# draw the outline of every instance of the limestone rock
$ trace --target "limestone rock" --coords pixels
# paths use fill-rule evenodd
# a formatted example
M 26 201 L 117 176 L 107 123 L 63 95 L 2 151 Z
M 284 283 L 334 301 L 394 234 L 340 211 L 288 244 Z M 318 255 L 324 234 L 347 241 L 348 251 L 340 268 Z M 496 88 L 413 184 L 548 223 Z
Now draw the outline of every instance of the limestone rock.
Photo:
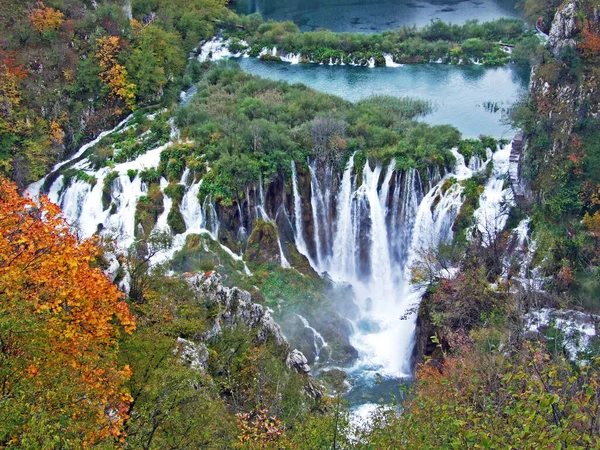
M 552 22 L 551 28 L 549 33 L 548 44 L 555 57 L 559 56 L 566 46 L 576 47 L 575 35 L 578 33 L 576 16 L 578 8 L 577 1 L 572 1 L 557 11 L 557 12 Z
M 182 361 L 190 365 L 194 369 L 204 371 L 207 367 L 209 354 L 203 343 L 197 343 L 181 338 L 177 338 L 178 347 L 175 352 L 180 355 Z
M 289 346 L 279 326 L 273 319 L 270 313 L 260 305 L 252 302 L 250 293 L 239 289 L 235 287 L 231 288 L 225 287 L 221 282 L 221 276 L 214 272 L 209 274 L 197 273 L 186 278 L 191 287 L 204 296 L 210 302 L 214 302 L 220 306 L 220 311 L 214 319 L 212 328 L 202 335 L 201 340 L 207 340 L 221 333 L 222 326 L 230 328 L 238 324 L 243 324 L 256 331 L 258 340 L 263 343 L 271 337 L 280 346 Z
M 306 373 L 310 372 L 310 367 L 305 356 L 298 350 L 294 348 L 288 355 L 286 360 L 286 364 L 288 368 L 293 369 L 300 373 Z

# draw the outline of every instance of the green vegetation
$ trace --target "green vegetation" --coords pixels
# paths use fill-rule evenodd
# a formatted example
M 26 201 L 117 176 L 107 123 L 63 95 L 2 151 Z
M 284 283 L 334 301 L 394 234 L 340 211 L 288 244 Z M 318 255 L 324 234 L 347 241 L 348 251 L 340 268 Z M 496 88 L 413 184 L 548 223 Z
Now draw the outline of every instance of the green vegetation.
M 0 33 L 3 37 L 0 53 L 0 100 L 7 107 L 0 110 L 0 171 L 14 180 L 22 187 L 46 174 L 51 166 L 102 130 L 110 128 L 132 110 L 158 104 L 168 105 L 178 100 L 179 92 L 194 81 L 200 69 L 196 62 L 186 63 L 186 55 L 202 40 L 214 35 L 218 29 L 216 21 L 231 14 L 224 0 L 132 0 L 133 20 L 127 20 L 121 0 L 105 0 L 101 2 L 62 0 L 48 0 L 44 3 L 33 0 L 20 1 L 10 0 L 0 2 Z M 113 157 L 126 160 L 160 141 L 163 134 L 158 128 L 152 132 L 159 135 L 137 140 L 128 130 Z
M 504 18 L 484 23 L 469 21 L 463 25 L 448 24 L 438 20 L 420 29 L 404 26 L 398 30 L 384 32 L 380 34 L 339 33 L 323 30 L 301 33 L 296 25 L 290 22 L 262 22 L 260 17 L 230 17 L 233 21 L 228 23 L 229 50 L 234 53 L 245 51 L 251 56 L 258 56 L 262 50 L 276 48 L 282 54 L 300 54 L 304 62 L 368 65 L 371 58 L 376 66 L 386 66 L 384 54 L 390 54 L 394 62 L 405 64 L 439 61 L 452 64 L 471 64 L 475 62 L 490 66 L 501 65 L 511 61 L 511 55 L 507 50 L 508 46 L 519 46 L 515 62 L 529 64 L 529 55 L 534 54 L 537 47 L 533 42 L 538 40 L 521 20 Z M 260 59 L 280 61 L 278 56 L 267 53 L 262 55 Z M 243 39 L 249 44 L 247 49 L 239 42 Z
M 361 170 L 366 160 L 388 163 L 394 158 L 399 169 L 417 168 L 422 171 L 434 165 L 444 171 L 456 162 L 450 148 L 460 145 L 460 133 L 451 126 L 431 126 L 414 120 L 429 111 L 429 105 L 419 101 L 386 97 L 375 97 L 352 104 L 336 97 L 315 92 L 301 85 L 292 85 L 260 79 L 242 72 L 235 63 L 223 61 L 212 66 L 199 82 L 197 95 L 186 105 L 175 112 L 176 124 L 181 130 L 182 137 L 193 139 L 194 145 L 172 148 L 162 154 L 160 172 L 171 181 L 179 178 L 186 164 L 190 169 L 208 164 L 212 169 L 204 178 L 200 191 L 200 202 L 209 196 L 216 202 L 228 206 L 245 197 L 246 187 L 278 177 L 289 180 L 292 160 L 303 166 L 308 157 L 321 159 L 341 168 L 352 153 L 356 152 L 355 163 L 357 170 Z
M 163 200 L 163 195 L 158 184 L 153 183 L 149 186 L 147 195 L 140 198 L 136 206 L 135 219 L 135 230 L 136 236 L 141 234 L 146 237 L 149 237 L 156 223 L 158 218 L 164 209 Z
M 551 289 L 572 304 L 583 305 L 594 310 L 599 310 L 597 295 L 600 283 L 597 270 L 600 266 L 598 233 L 600 212 L 598 200 L 598 182 L 600 175 L 599 123 L 595 106 L 600 100 L 595 80 L 600 71 L 597 49 L 600 42 L 600 28 L 592 13 L 598 2 L 582 1 L 576 3 L 577 17 L 583 25 L 574 36 L 574 47 L 566 46 L 554 55 L 546 49 L 542 62 L 536 67 L 535 76 L 536 87 L 513 113 L 514 123 L 525 131 L 528 141 L 522 172 L 536 200 L 526 207 L 530 213 L 535 234 L 544 245 L 540 245 L 536 259 L 546 274 L 551 276 Z M 579 92 L 578 97 L 572 96 L 569 101 L 560 98 L 566 92 Z M 552 3 L 526 2 L 537 7 L 550 7 Z

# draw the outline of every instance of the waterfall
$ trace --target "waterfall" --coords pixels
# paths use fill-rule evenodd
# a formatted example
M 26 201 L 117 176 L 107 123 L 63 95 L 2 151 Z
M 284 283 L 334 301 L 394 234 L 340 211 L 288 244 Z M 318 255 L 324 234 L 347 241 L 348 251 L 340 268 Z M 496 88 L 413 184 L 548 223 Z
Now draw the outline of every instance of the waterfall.
M 475 211 L 474 215 L 476 226 L 482 238 L 482 245 L 487 247 L 492 244 L 498 234 L 504 227 L 508 218 L 508 207 L 514 205 L 512 190 L 508 187 L 504 189 L 506 178 L 509 168 L 509 160 L 512 145 L 509 145 L 502 149 L 497 151 L 492 157 L 493 165 L 493 173 L 485 186 L 484 192 L 481 195 L 479 201 L 479 208 Z
M 378 183 L 381 171 L 381 166 L 376 166 L 375 169 L 371 170 L 367 161 L 363 170 L 363 184 L 357 193 L 364 196 L 368 202 L 370 211 L 371 224 L 370 231 L 370 247 L 372 287 L 375 289 L 374 294 L 384 296 L 391 295 L 394 288 L 392 284 L 391 268 L 391 262 L 389 251 L 387 231 L 385 223 L 385 212 L 378 194 Z
M 328 345 L 321 334 L 309 324 L 308 320 L 301 315 L 297 313 L 296 315 L 306 329 L 310 330 L 313 336 L 313 344 L 315 356 L 315 363 L 320 359 L 320 353 L 322 349 L 328 346 Z
M 354 153 L 350 159 L 344 172 L 342 179 L 340 191 L 338 195 L 337 224 L 333 247 L 333 255 L 332 266 L 336 268 L 336 271 L 342 274 L 346 274 L 354 279 L 356 275 L 355 254 L 356 242 L 355 225 L 352 215 L 353 202 L 352 197 L 352 174 L 354 166 Z
M 159 231 L 166 232 L 170 232 L 170 228 L 167 221 L 169 213 L 173 204 L 173 200 L 168 196 L 164 192 L 169 183 L 164 177 L 161 177 L 160 182 L 160 187 L 163 194 L 163 210 L 162 214 L 158 217 L 155 229 Z
M 65 165 L 81 157 L 85 151 L 99 143 L 104 137 L 124 127 L 133 116 L 134 115 L 129 115 L 112 129 L 100 133 L 95 139 L 84 145 L 73 155 L 64 161 L 55 164 L 48 175 L 28 186 L 26 190 L 30 197 L 37 198 L 48 176 L 54 173 Z
M 295 236 L 295 243 L 297 248 L 300 253 L 308 257 L 309 257 L 309 253 L 307 247 L 304 237 L 303 217 L 302 210 L 302 202 L 298 185 L 296 165 L 294 161 L 291 162 L 292 172 L 292 181 L 294 204 L 294 214 Z
M 191 185 L 185 192 L 182 199 L 180 207 L 180 212 L 182 215 L 187 231 L 192 232 L 199 232 L 204 226 L 204 215 L 198 199 L 199 188 L 200 189 L 202 181 L 200 181 Z
M 309 169 L 311 177 L 311 203 L 313 223 L 315 246 L 315 270 L 320 271 L 322 250 L 319 221 L 319 191 L 320 191 L 318 178 L 317 177 L 313 166 L 309 164 Z

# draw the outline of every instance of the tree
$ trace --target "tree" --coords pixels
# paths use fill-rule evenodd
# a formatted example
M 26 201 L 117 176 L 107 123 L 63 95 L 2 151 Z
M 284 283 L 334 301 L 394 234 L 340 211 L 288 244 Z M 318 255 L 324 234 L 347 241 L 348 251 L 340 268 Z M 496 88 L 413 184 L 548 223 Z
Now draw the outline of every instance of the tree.
M 182 51 L 181 37 L 176 33 L 166 31 L 154 25 L 150 25 L 142 29 L 136 47 L 132 53 L 128 66 L 133 79 L 137 86 L 137 96 L 143 104 L 159 99 L 162 95 L 164 86 L 169 82 L 174 81 L 182 72 L 185 65 L 185 57 Z
M 2 176 L 0 180 L 0 447 L 39 448 L 67 448 L 104 443 L 114 443 L 123 437 L 121 430 L 131 398 L 123 384 L 130 374 L 129 367 L 118 367 L 116 360 L 116 340 L 122 327 L 127 334 L 135 328 L 134 319 L 117 289 L 98 268 L 92 267 L 100 251 L 93 240 L 79 241 L 70 231 L 57 206 L 42 197 L 39 204 L 20 196 L 15 185 Z
M 119 53 L 121 45 L 118 37 L 114 36 L 99 37 L 96 41 L 96 51 L 95 55 L 103 71 L 99 74 L 102 82 L 109 86 L 110 90 L 112 96 L 123 101 L 130 110 L 135 109 L 135 84 L 129 83 L 127 69 L 117 61 L 117 57 Z
M 36 3 L 36 7 L 30 10 L 28 16 L 34 27 L 37 31 L 42 33 L 57 30 L 63 22 L 64 15 L 62 12 L 50 7 L 46 7 L 42 0 Z

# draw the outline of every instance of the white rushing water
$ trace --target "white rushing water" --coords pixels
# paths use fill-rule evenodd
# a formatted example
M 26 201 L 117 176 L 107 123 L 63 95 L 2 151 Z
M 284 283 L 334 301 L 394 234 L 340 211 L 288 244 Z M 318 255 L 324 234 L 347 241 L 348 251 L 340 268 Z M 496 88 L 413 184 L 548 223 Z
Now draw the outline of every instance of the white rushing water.
M 313 164 L 309 165 L 311 180 L 311 209 L 314 231 L 314 268 L 322 272 L 326 272 L 336 280 L 351 282 L 362 312 L 359 320 L 373 325 L 366 327 L 356 326 L 351 342 L 359 352 L 359 360 L 351 370 L 369 378 L 378 375 L 395 378 L 410 376 L 410 365 L 416 316 L 414 309 L 423 294 L 422 288 L 410 284 L 411 269 L 430 250 L 435 250 L 440 243 L 450 243 L 453 237 L 452 226 L 463 204 L 463 187 L 460 182 L 469 178 L 477 171 L 484 170 L 486 165 L 474 158 L 468 167 L 458 151 L 452 150 L 457 162 L 453 172 L 442 178 L 430 171 L 430 179 L 439 181 L 430 189 L 423 185 L 419 173 L 413 169 L 404 172 L 396 171 L 394 160 L 387 166 L 365 164 L 360 182 L 357 178 L 353 154 L 342 176 L 335 200 L 335 221 L 330 218 L 331 210 L 324 201 L 330 190 L 327 179 L 318 176 L 317 169 Z M 486 234 L 486 239 L 492 240 L 506 223 L 506 205 L 511 204 L 510 191 L 504 188 L 510 147 L 495 152 L 492 158 L 494 169 L 480 198 L 480 205 L 475 214 L 478 229 Z M 302 210 L 294 166 L 293 175 L 295 217 L 302 217 Z M 304 250 L 308 248 L 301 224 L 296 223 L 295 244 Z M 333 236 L 327 245 L 328 232 Z

